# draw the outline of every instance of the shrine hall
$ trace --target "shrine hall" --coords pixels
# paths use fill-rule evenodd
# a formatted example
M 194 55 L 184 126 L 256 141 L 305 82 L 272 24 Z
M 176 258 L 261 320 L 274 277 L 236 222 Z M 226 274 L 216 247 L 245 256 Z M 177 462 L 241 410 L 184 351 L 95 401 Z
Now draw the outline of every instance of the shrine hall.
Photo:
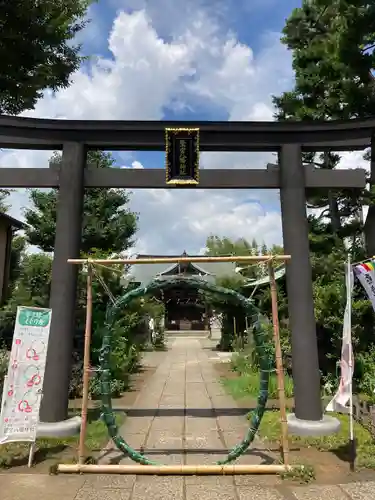
M 164 302 L 165 308 L 165 329 L 171 331 L 197 331 L 208 330 L 208 325 L 209 313 L 202 294 L 197 290 L 189 290 L 176 286 L 160 294 L 158 298 Z M 130 272 L 131 282 L 137 285 L 145 285 L 153 279 L 168 279 L 174 276 L 179 277 L 184 276 L 188 278 L 194 276 L 206 281 L 213 282 L 218 278 L 233 276 L 235 274 L 236 264 L 232 262 L 220 262 L 200 263 L 184 262 L 175 264 L 141 264 L 132 266 Z M 152 258 L 175 257 L 195 257 L 184 252 L 182 255 L 150 255 L 138 254 L 137 259 Z

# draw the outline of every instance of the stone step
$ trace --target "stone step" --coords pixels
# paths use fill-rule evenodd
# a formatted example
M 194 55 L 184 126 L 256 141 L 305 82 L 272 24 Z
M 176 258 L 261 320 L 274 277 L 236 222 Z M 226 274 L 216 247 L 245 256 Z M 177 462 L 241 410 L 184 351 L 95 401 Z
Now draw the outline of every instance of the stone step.
M 167 337 L 176 337 L 183 338 L 187 337 L 192 338 L 206 338 L 209 336 L 209 332 L 207 331 L 182 330 L 175 330 L 177 331 L 170 330 L 166 330 L 163 334 Z

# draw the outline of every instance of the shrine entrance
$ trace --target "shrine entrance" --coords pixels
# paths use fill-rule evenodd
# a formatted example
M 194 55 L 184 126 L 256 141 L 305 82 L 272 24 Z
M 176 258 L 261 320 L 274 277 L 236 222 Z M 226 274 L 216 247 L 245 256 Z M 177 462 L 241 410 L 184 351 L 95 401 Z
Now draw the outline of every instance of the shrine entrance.
M 123 437 L 118 435 L 118 430 L 115 424 L 115 418 L 112 410 L 111 395 L 109 391 L 110 381 L 108 377 L 110 364 L 111 326 L 120 311 L 128 306 L 135 298 L 176 288 L 182 291 L 194 291 L 207 292 L 218 295 L 226 302 L 231 302 L 242 307 L 244 314 L 252 319 L 252 330 L 255 343 L 260 362 L 260 384 L 261 390 L 258 397 L 257 409 L 253 412 L 248 431 L 242 442 L 229 451 L 228 456 L 217 464 L 223 465 L 233 461 L 247 450 L 254 438 L 265 410 L 268 394 L 268 381 L 273 364 L 273 360 L 268 347 L 269 338 L 263 326 L 260 313 L 250 300 L 235 291 L 223 288 L 194 277 L 172 277 L 161 280 L 155 279 L 143 287 L 131 291 L 118 299 L 114 305 L 109 306 L 106 317 L 108 329 L 103 339 L 101 361 L 102 399 L 103 417 L 108 429 L 110 437 L 118 448 L 134 461 L 144 465 L 157 465 L 155 462 L 131 448 Z
M 234 290 L 221 287 L 203 280 L 201 276 L 196 277 L 172 276 L 160 279 L 156 278 L 144 285 L 137 288 L 132 288 L 123 296 L 113 300 L 107 308 L 100 359 L 101 399 L 102 418 L 107 427 L 110 438 L 120 451 L 138 465 L 86 464 L 85 441 L 87 419 L 90 365 L 90 351 L 92 330 L 93 290 L 93 275 L 97 276 L 103 287 L 107 288 L 95 269 L 95 265 L 128 264 L 144 264 L 151 265 L 154 261 L 169 262 L 174 258 L 144 259 L 138 261 L 133 259 L 68 259 L 71 265 L 84 265 L 87 271 L 86 318 L 84 344 L 82 408 L 81 413 L 82 421 L 78 452 L 77 464 L 58 464 L 56 471 L 66 473 L 72 472 L 81 473 L 87 472 L 96 473 L 111 472 L 129 474 L 227 474 L 280 473 L 304 467 L 289 464 L 289 451 L 287 418 L 284 385 L 284 373 L 279 332 L 277 289 L 274 268 L 275 262 L 291 260 L 289 255 L 270 256 L 184 257 L 177 259 L 178 265 L 184 266 L 190 262 L 235 261 L 251 263 L 258 262 L 265 262 L 268 269 L 272 308 L 272 338 L 269 333 L 269 321 L 256 308 L 251 300 Z M 185 290 L 198 290 L 211 296 L 219 296 L 222 308 L 231 303 L 242 309 L 245 316 L 251 323 L 251 333 L 259 365 L 259 391 L 256 408 L 252 411 L 246 433 L 241 442 L 227 451 L 227 457 L 219 460 L 213 465 L 160 465 L 145 455 L 142 449 L 136 450 L 121 436 L 112 407 L 111 396 L 111 341 L 117 318 L 130 304 L 135 299 L 142 298 L 147 295 L 154 297 L 160 292 L 168 291 L 176 287 Z M 269 377 L 276 366 L 280 412 L 282 463 L 264 464 L 232 465 L 231 463 L 246 452 L 255 437 L 265 411 L 268 397 Z
M 306 190 L 351 189 L 363 189 L 366 184 L 365 170 L 335 170 L 317 169 L 302 164 L 302 152 L 307 151 L 351 151 L 372 147 L 371 161 L 375 163 L 375 143 L 372 138 L 375 130 L 375 119 L 320 122 L 218 122 L 88 121 L 56 120 L 0 116 L 0 148 L 62 150 L 62 162 L 58 168 L 52 163 L 49 168 L 1 168 L 0 187 L 11 188 L 59 188 L 59 194 L 50 302 L 53 311 L 41 410 L 41 421 L 55 423 L 67 419 L 68 398 L 76 303 L 77 268 L 68 263 L 68 259 L 77 258 L 80 252 L 83 191 L 88 188 L 217 189 L 280 189 L 284 252 L 292 257 L 286 268 L 286 275 L 290 321 L 295 402 L 295 415 L 289 416 L 289 425 L 296 431 L 308 433 L 312 428 L 327 430 L 327 421 L 322 414 L 319 371 L 306 208 Z M 86 164 L 86 150 L 131 151 L 166 151 L 166 169 L 98 169 Z M 278 165 L 267 165 L 266 169 L 199 169 L 199 151 L 272 151 L 278 153 Z

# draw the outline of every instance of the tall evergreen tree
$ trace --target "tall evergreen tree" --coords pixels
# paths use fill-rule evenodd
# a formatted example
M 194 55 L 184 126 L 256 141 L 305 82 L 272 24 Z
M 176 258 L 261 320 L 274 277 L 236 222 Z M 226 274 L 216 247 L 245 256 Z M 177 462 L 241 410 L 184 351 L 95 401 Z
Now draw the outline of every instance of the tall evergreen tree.
M 375 115 L 375 92 L 373 73 L 375 62 L 374 46 L 375 42 L 375 6 L 366 1 L 358 0 L 304 0 L 301 7 L 293 10 L 284 27 L 282 42 L 293 52 L 293 68 L 295 72 L 295 89 L 273 99 L 277 109 L 276 115 L 279 120 L 345 119 Z M 329 229 L 344 237 L 349 233 L 358 232 L 360 225 L 356 222 L 348 227 L 347 217 L 354 216 L 357 221 L 361 219 L 361 205 L 364 200 L 371 205 L 367 223 L 369 233 L 375 233 L 375 212 L 373 217 L 372 197 L 365 193 L 365 198 L 357 197 L 351 192 L 330 192 L 324 195 L 320 193 L 310 193 L 308 205 L 312 208 L 326 208 L 325 215 L 329 215 L 330 223 Z M 331 152 L 318 156 L 313 154 L 305 155 L 304 160 L 319 168 L 335 169 L 341 158 Z M 368 238 L 367 245 L 370 252 L 369 243 L 372 238 Z M 375 180 L 375 172 L 370 176 Z
M 0 213 L 5 213 L 8 211 L 9 207 L 6 201 L 10 193 L 10 191 L 6 189 L 0 189 Z
M 69 85 L 69 79 L 71 75 L 80 65 L 83 59 L 79 53 L 81 47 L 73 42 L 75 35 L 85 27 L 84 17 L 90 0 L 0 0 L 0 58 L 1 62 L 0 73 L 0 114 L 18 114 L 25 110 L 33 109 L 37 100 L 41 97 L 45 89 L 56 91 Z
M 123 252 L 133 244 L 133 238 L 137 228 L 138 216 L 128 209 L 129 195 L 125 189 L 117 189 L 91 188 L 85 190 L 83 209 L 83 225 L 81 245 L 81 251 L 87 254 L 98 248 L 103 252 L 111 252 L 117 254 Z M 33 206 L 25 211 L 25 218 L 28 225 L 25 231 L 29 243 L 38 247 L 46 252 L 52 252 L 54 247 L 58 194 L 58 190 L 54 189 L 47 192 L 36 189 L 32 189 L 29 196 Z M 88 152 L 88 163 L 99 168 L 112 168 L 114 160 L 111 154 L 103 152 Z M 52 160 L 57 164 L 61 162 L 61 155 L 55 155 Z

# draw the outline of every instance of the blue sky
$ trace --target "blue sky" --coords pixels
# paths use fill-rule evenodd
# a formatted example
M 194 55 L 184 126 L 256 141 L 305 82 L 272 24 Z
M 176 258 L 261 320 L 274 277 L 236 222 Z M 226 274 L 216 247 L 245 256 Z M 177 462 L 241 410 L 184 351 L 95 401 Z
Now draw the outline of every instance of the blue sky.
M 65 119 L 148 120 L 176 119 L 183 120 L 273 120 L 271 96 L 280 94 L 293 86 L 291 55 L 279 41 L 285 19 L 300 2 L 287 0 L 100 0 L 91 6 L 88 15 L 92 22 L 78 36 L 84 54 L 91 57 L 72 77 L 71 86 L 53 95 L 47 91 L 28 116 Z M 130 208 L 139 214 L 138 240 L 134 251 L 154 253 L 198 252 L 203 250 L 206 239 L 211 233 L 232 238 L 256 238 L 259 243 L 278 244 L 282 242 L 279 196 L 277 191 L 252 191 L 154 190 L 137 190 L 132 194 Z M 265 168 L 267 162 L 275 159 L 268 153 L 203 153 L 201 157 L 202 168 Z M 0 153 L 1 165 L 18 167 L 47 166 L 50 152 L 5 151 Z M 116 153 L 116 163 L 123 168 L 162 168 L 164 164 L 163 153 Z M 12 214 L 20 219 L 29 199 L 24 191 L 12 195 Z
M 285 19 L 289 16 L 293 9 L 301 6 L 302 0 L 207 0 L 198 3 L 208 9 L 219 21 L 222 27 L 234 31 L 239 41 L 248 45 L 256 51 L 262 47 L 262 38 L 265 32 L 269 31 L 276 32 L 281 32 L 285 23 Z M 97 53 L 106 57 L 111 55 L 106 44 L 107 35 L 111 28 L 116 12 L 120 9 L 131 12 L 151 3 L 140 0 L 129 1 L 113 0 L 100 0 L 91 6 L 89 17 L 94 18 L 96 26 L 100 28 L 101 34 L 96 29 L 93 37 L 83 35 L 83 51 L 87 54 Z M 167 39 L 171 33 L 169 21 L 161 20 L 158 25 L 160 35 Z M 182 12 L 186 9 L 180 7 L 185 3 L 188 8 L 189 1 L 175 0 L 172 12 Z M 197 3 L 193 0 L 191 11 Z M 155 1 L 156 8 L 161 3 Z M 90 26 L 85 30 L 90 32 Z
M 256 57 L 257 52 L 262 50 L 265 40 L 270 33 L 279 34 L 293 8 L 300 6 L 301 1 L 295 0 L 280 1 L 276 0 L 207 0 L 200 2 L 190 2 L 193 7 L 189 8 L 189 2 L 176 1 L 172 2 L 165 2 L 134 0 L 127 1 L 115 0 L 100 0 L 92 4 L 88 16 L 90 21 L 87 27 L 79 36 L 82 41 L 82 52 L 86 55 L 93 55 L 111 59 L 113 55 L 108 48 L 108 34 L 111 30 L 114 18 L 120 10 L 131 13 L 145 6 L 151 18 L 154 12 L 167 5 L 166 16 L 154 16 L 154 25 L 159 35 L 165 40 L 171 40 L 173 31 L 168 14 L 171 13 L 175 26 L 179 26 L 178 13 L 182 18 L 185 10 L 193 10 L 195 5 L 199 5 L 208 11 L 215 20 L 219 23 L 222 30 L 231 31 L 239 42 L 252 48 Z M 228 111 L 217 102 L 212 103 L 202 99 L 196 105 L 177 110 L 167 104 L 163 108 L 163 119 L 192 120 L 225 120 L 229 119 Z M 162 153 L 151 153 L 134 152 L 118 157 L 117 152 L 113 155 L 119 159 L 136 160 L 141 162 L 145 168 L 160 168 L 163 164 L 164 157 Z M 270 73 L 269 78 L 274 77 Z
M 208 0 L 202 4 L 208 6 L 211 13 L 214 6 L 218 5 L 215 13 L 223 30 L 226 29 L 234 33 L 238 41 L 252 48 L 255 55 L 263 48 L 265 39 L 270 32 L 275 34 L 281 33 L 286 19 L 294 8 L 301 6 L 301 1 L 295 0 L 234 0 L 226 2 L 219 0 Z M 203 99 L 197 106 L 177 111 L 165 106 L 163 119 L 194 120 L 229 120 L 227 109 L 221 107 L 219 103 L 207 103 Z M 109 31 L 118 6 L 122 2 L 100 1 L 92 6 L 93 16 L 101 19 L 104 33 Z M 155 168 L 163 165 L 164 155 L 159 153 L 150 153 L 134 152 L 131 156 L 143 164 L 145 168 Z M 106 57 L 110 56 L 106 43 L 98 43 L 95 52 Z M 170 33 L 168 24 L 161 22 L 159 34 L 167 39 Z M 86 43 L 83 48 L 88 55 L 93 52 L 92 43 Z M 138 1 L 131 3 L 137 5 Z M 269 78 L 274 77 L 270 73 Z M 132 8 L 127 9 L 130 13 Z

